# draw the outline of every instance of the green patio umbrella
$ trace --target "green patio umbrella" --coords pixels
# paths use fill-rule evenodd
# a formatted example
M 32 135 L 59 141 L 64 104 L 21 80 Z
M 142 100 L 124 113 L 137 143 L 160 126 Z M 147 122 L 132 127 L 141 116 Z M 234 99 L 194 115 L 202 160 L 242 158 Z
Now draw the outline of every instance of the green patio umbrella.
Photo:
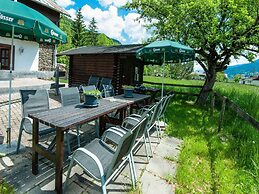
M 9 0 L 0 0 L 0 36 L 7 37 L 11 38 L 11 55 L 10 60 L 11 58 L 9 81 L 9 106 L 8 117 L 7 140 L 8 146 L 10 146 L 11 140 L 11 97 L 12 79 L 13 57 L 13 52 L 14 38 L 23 40 L 34 41 L 41 43 L 57 44 L 62 43 L 66 43 L 66 34 L 60 29 L 50 20 L 46 17 L 40 13 L 29 7 L 21 3 L 15 1 Z
M 170 63 L 184 62 L 193 61 L 195 57 L 195 53 L 193 49 L 180 43 L 168 40 L 164 40 L 160 41 L 156 41 L 149 44 L 140 49 L 136 52 L 136 57 L 146 63 L 161 65 L 163 66 L 162 87 L 161 97 L 162 95 L 163 97 L 164 77 L 164 66 L 165 62 Z

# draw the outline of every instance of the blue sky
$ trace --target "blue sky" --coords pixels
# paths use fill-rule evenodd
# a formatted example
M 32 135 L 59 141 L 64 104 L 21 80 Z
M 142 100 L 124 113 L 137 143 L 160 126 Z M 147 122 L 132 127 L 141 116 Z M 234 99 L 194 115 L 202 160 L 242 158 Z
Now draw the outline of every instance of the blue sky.
M 131 0 L 56 0 L 57 3 L 62 7 L 70 14 L 72 18 L 74 18 L 78 9 L 78 8 L 82 8 L 82 13 L 86 26 L 88 26 L 90 20 L 94 17 L 97 22 L 98 31 L 105 34 L 110 37 L 119 40 L 123 44 L 141 43 L 149 37 L 151 36 L 151 33 L 147 31 L 144 25 L 146 24 L 144 20 L 140 20 L 136 21 L 139 16 L 135 11 L 129 11 L 119 8 L 127 3 L 126 2 Z

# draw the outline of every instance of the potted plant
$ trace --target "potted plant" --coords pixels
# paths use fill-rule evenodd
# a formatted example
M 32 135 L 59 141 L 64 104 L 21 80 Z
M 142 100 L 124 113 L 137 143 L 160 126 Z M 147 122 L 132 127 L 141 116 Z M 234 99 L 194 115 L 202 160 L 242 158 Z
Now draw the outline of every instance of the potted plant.
M 123 85 L 122 87 L 124 91 L 124 97 L 129 98 L 133 98 L 133 96 L 134 86 L 127 85 Z
M 85 100 L 84 105 L 85 106 L 90 107 L 94 107 L 98 106 L 99 102 L 99 98 L 101 97 L 101 92 L 99 90 L 95 89 L 96 90 L 91 90 L 85 91 L 83 92 Z

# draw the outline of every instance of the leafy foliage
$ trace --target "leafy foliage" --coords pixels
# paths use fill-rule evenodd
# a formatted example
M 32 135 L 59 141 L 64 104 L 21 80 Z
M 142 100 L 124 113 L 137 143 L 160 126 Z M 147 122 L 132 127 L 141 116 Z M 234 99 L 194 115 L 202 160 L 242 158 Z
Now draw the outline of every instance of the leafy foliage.
M 217 82 L 227 82 L 228 80 L 224 73 L 225 72 L 217 72 L 216 79 Z
M 99 90 L 96 89 L 94 90 L 83 91 L 85 92 L 82 94 L 87 95 L 91 95 L 96 97 L 100 97 L 101 96 L 101 92 Z
M 258 51 L 259 41 L 259 12 L 258 10 L 259 4 L 258 0 L 199 0 L 143 0 L 134 0 L 125 7 L 131 9 L 136 9 L 141 15 L 141 17 L 151 22 L 148 28 L 154 28 L 154 39 L 170 39 L 182 42 L 194 48 L 197 54 L 197 60 L 206 72 L 207 77 L 202 94 L 199 99 L 202 104 L 207 98 L 208 91 L 213 87 L 216 79 L 216 72 L 222 71 L 227 68 L 230 61 L 231 56 L 238 57 L 243 56 L 252 61 Z
M 241 78 L 241 76 L 242 75 L 238 74 L 234 76 L 234 82 L 238 83 Z
M 165 64 L 164 68 L 160 66 L 154 65 L 153 67 L 152 65 L 146 66 L 144 68 L 144 75 L 153 76 L 162 76 L 164 70 L 164 76 L 167 77 L 175 79 L 183 79 L 188 77 L 193 70 L 193 62 L 190 62 L 186 63 L 181 63 L 169 64 Z
M 14 188 L 10 186 L 5 182 L 1 180 L 0 181 L 0 193 L 3 194 L 13 194 L 14 192 Z

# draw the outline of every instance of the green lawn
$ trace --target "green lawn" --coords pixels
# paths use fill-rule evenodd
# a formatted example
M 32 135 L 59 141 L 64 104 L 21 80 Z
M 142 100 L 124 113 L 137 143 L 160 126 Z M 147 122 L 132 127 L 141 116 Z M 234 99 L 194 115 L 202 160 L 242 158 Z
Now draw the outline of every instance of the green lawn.
M 167 129 L 167 133 L 172 136 L 183 139 L 183 146 L 179 158 L 176 179 L 176 193 L 259 193 L 259 171 L 258 167 L 259 161 L 259 133 L 249 125 L 241 121 L 237 118 L 231 122 L 224 124 L 223 129 L 221 133 L 217 133 L 217 123 L 219 114 L 217 113 L 212 117 L 207 109 L 198 107 L 191 102 L 181 101 L 177 100 L 172 102 L 167 110 L 166 115 L 169 126 Z
M 224 120 L 223 127 L 220 133 L 217 132 L 217 127 L 219 116 L 217 109 L 212 117 L 209 109 L 199 107 L 190 100 L 180 100 L 180 98 L 175 98 L 167 109 L 166 116 L 169 126 L 166 131 L 168 135 L 182 139 L 183 143 L 178 162 L 176 178 L 176 193 L 259 193 L 259 132 L 227 109 Z M 221 93 L 231 98 L 251 114 L 257 117 L 259 109 L 255 108 L 258 104 L 258 87 L 245 86 L 233 83 L 216 83 L 215 89 Z M 181 81 L 177 80 L 165 79 L 166 83 L 189 84 L 202 84 L 202 81 L 185 80 Z M 146 81 L 158 82 L 161 78 L 144 77 Z

